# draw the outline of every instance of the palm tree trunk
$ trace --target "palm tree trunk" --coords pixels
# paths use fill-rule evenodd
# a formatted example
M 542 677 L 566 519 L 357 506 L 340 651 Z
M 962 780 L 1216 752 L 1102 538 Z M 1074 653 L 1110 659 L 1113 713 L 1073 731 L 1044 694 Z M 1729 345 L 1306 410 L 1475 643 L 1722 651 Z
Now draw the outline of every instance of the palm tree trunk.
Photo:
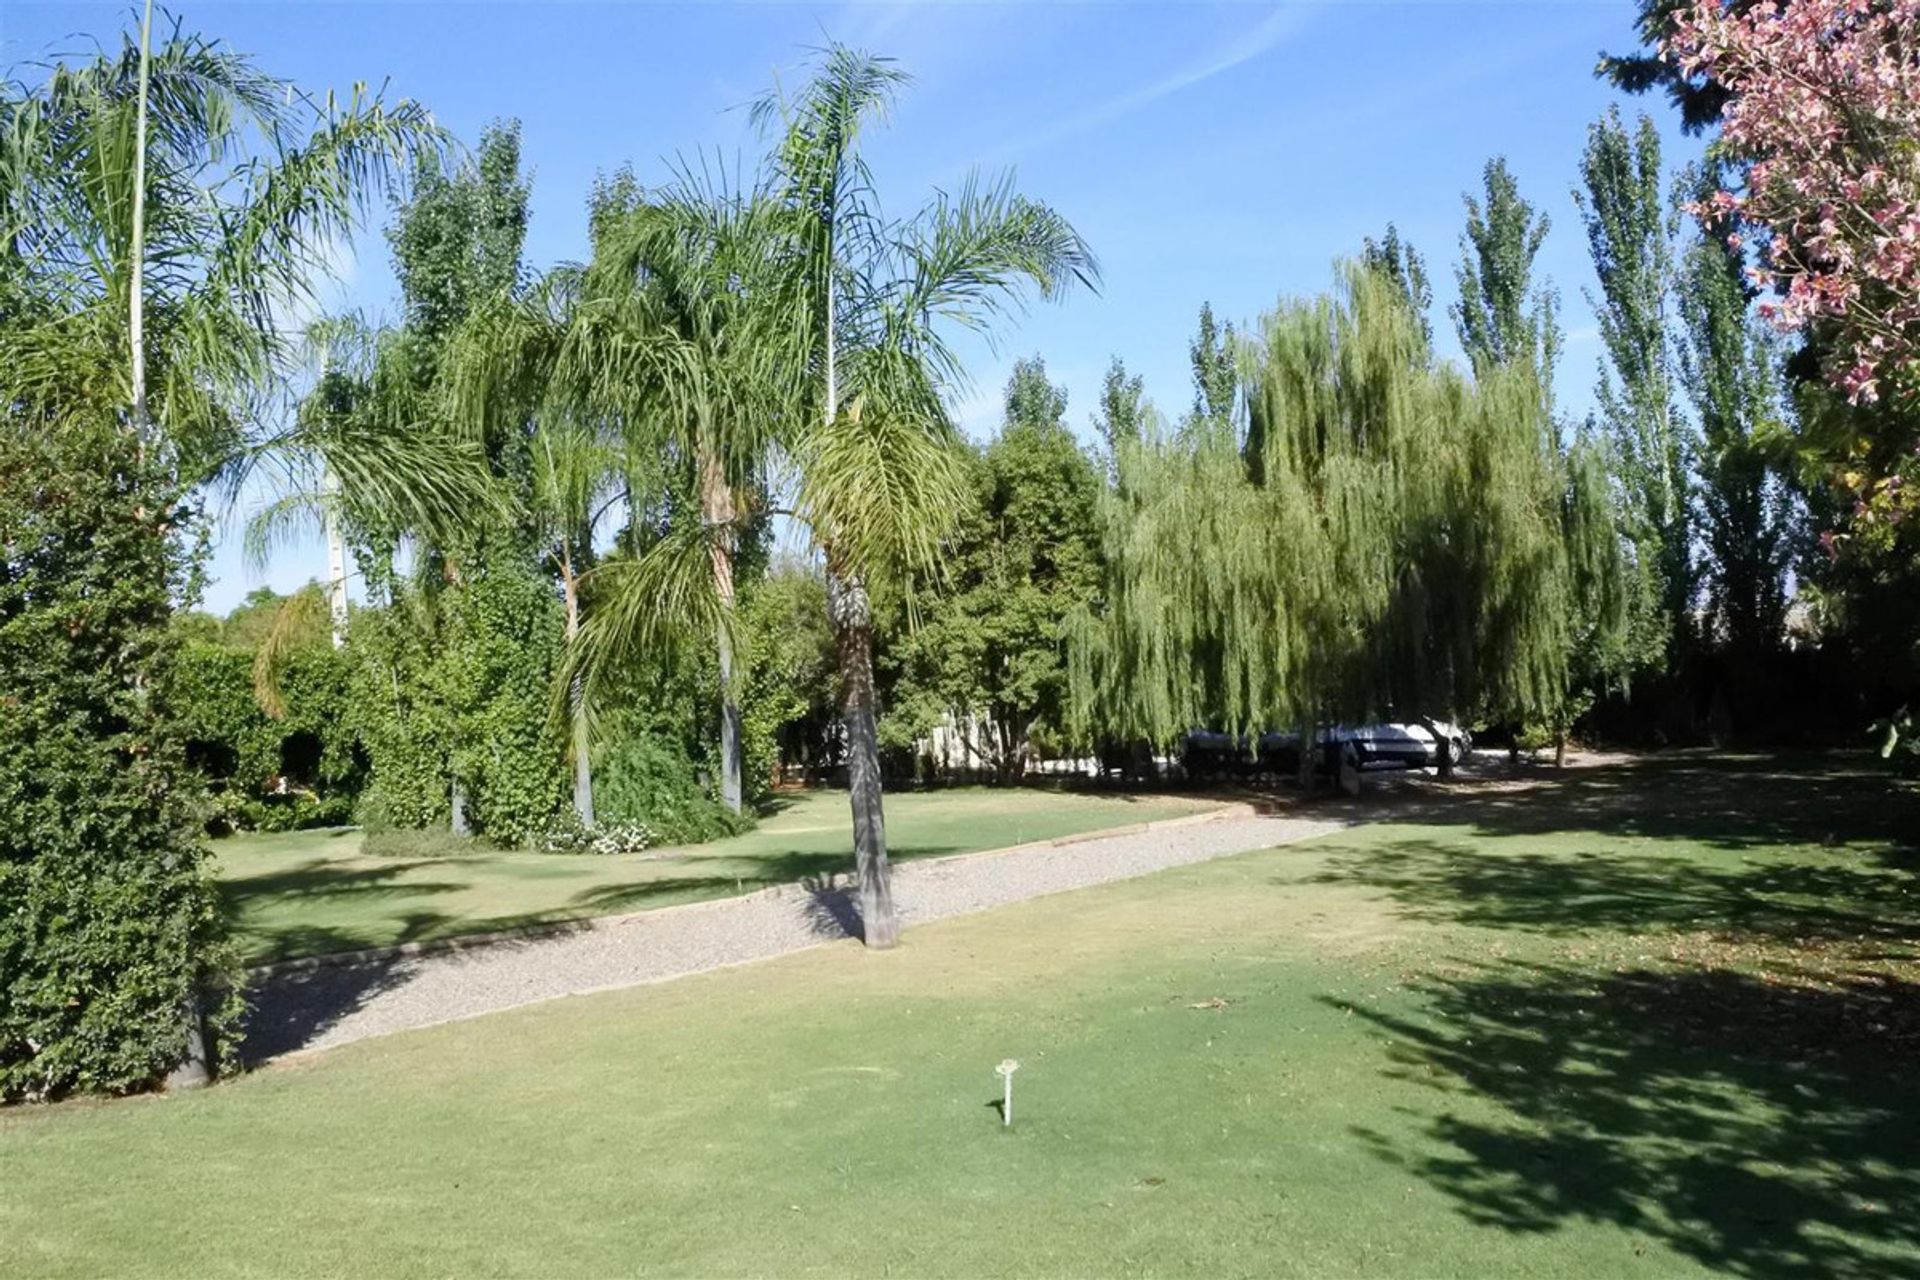
M 142 24 L 137 103 L 129 277 L 129 337 L 131 352 L 131 416 L 139 447 L 144 449 L 150 419 L 146 383 L 146 364 L 144 350 L 144 282 L 146 143 L 149 89 L 152 0 L 146 0 Z
M 849 782 L 863 941 L 871 949 L 889 948 L 897 942 L 898 924 L 891 895 L 874 702 L 871 604 L 864 584 L 857 578 L 829 572 L 829 592 L 842 680 L 842 710 L 847 736 Z
M 129 274 L 130 416 L 137 450 L 145 452 L 150 424 L 144 345 L 144 280 L 146 145 L 149 91 L 152 0 L 146 0 L 142 18 L 134 163 Z M 195 1089 L 213 1081 L 212 1059 L 207 1043 L 196 956 L 187 957 L 193 969 L 182 1013 L 184 1034 L 182 1058 L 167 1075 L 165 1083 L 169 1090 Z
M 735 514 L 733 496 L 717 457 L 710 455 L 702 459 L 702 513 L 710 531 L 709 546 L 716 591 L 723 610 L 730 615 L 736 605 L 733 566 L 733 522 Z M 736 815 L 743 808 L 741 717 L 735 690 L 733 649 L 727 626 L 723 623 L 716 638 L 720 692 L 721 801 Z
M 591 828 L 596 824 L 592 787 L 589 730 L 584 678 L 576 674 L 570 692 L 572 708 L 573 802 L 576 814 L 584 827 Z M 566 615 L 566 640 L 570 650 L 576 644 L 580 626 L 580 610 L 578 581 L 568 564 L 563 563 L 561 569 Z
M 327 543 L 329 570 L 329 610 L 332 645 L 337 650 L 345 646 L 349 617 L 346 583 L 346 552 L 337 507 L 340 484 L 337 476 L 329 467 L 322 476 L 324 530 Z

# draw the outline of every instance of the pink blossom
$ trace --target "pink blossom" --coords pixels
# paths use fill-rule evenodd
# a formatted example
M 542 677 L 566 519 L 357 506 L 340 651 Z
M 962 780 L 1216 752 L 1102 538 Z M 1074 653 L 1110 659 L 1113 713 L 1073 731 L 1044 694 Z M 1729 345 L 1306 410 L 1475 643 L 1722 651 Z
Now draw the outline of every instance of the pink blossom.
M 1778 327 L 1795 330 L 1820 317 L 1832 327 L 1831 381 L 1855 402 L 1867 403 L 1897 387 L 1903 396 L 1920 395 L 1920 0 L 1786 0 L 1734 9 L 1721 0 L 1702 0 L 1679 14 L 1664 54 L 1690 73 L 1711 77 L 1731 92 L 1719 145 L 1730 158 L 1745 162 L 1743 183 L 1689 207 L 1703 222 L 1737 217 L 1763 238 L 1766 271 L 1753 273 L 1757 282 L 1785 287 L 1784 298 L 1762 309 Z M 1737 232 L 1727 242 L 1737 250 L 1744 241 Z

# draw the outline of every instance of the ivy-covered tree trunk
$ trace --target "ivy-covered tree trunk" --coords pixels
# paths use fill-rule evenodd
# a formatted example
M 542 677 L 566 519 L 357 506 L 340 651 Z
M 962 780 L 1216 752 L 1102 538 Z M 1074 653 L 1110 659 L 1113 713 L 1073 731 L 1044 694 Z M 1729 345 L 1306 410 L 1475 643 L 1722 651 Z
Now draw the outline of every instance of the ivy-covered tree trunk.
M 898 924 L 891 895 L 877 735 L 872 656 L 872 610 L 866 586 L 858 578 L 833 574 L 830 578 L 830 602 L 840 663 L 850 796 L 854 830 L 860 914 L 865 945 L 878 949 L 894 946 L 898 936 Z

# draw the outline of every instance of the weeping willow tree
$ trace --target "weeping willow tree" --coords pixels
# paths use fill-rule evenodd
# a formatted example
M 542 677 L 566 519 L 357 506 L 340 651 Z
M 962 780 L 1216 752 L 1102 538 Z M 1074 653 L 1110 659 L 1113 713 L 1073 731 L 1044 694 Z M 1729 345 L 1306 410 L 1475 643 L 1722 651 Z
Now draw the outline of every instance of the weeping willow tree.
M 1537 381 L 1526 369 L 1486 369 L 1477 382 L 1432 360 L 1426 337 L 1401 288 L 1378 272 L 1349 265 L 1333 295 L 1283 302 L 1239 348 L 1246 422 L 1193 421 L 1177 432 L 1149 431 L 1117 453 L 1118 481 L 1102 509 L 1108 573 L 1101 601 L 1080 620 L 1069 649 L 1077 724 L 1083 736 L 1142 738 L 1164 745 L 1195 725 L 1216 724 L 1238 734 L 1297 723 L 1309 742 L 1313 725 L 1381 716 L 1552 718 L 1565 700 L 1576 603 L 1568 531 L 1610 540 L 1611 524 L 1571 521 L 1567 473 Z

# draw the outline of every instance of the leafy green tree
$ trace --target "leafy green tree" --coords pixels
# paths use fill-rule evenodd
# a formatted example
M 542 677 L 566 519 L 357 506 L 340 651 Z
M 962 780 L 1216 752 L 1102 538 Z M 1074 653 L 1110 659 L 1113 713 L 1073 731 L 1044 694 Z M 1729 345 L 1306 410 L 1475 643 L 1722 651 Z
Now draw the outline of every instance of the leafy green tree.
M 806 768 L 825 764 L 832 753 L 838 718 L 834 688 L 837 656 L 827 608 L 827 580 L 816 564 L 783 558 L 755 580 L 743 596 L 742 615 L 746 678 L 743 697 L 744 753 L 752 775 L 765 779 L 791 762 Z
M 1471 712 L 1520 717 L 1551 713 L 1564 695 L 1568 620 L 1563 483 L 1550 427 L 1531 368 L 1488 369 L 1475 386 L 1447 366 L 1435 367 L 1400 284 L 1384 273 L 1355 265 L 1336 296 L 1286 302 L 1266 318 L 1245 353 L 1249 441 L 1259 441 L 1259 468 L 1246 467 L 1247 443 L 1218 423 L 1194 421 L 1175 434 L 1147 438 L 1121 455 L 1121 482 L 1103 504 L 1105 574 L 1097 607 L 1077 620 L 1070 652 L 1074 710 L 1079 733 L 1167 742 L 1197 723 L 1246 733 L 1298 722 L 1307 741 L 1315 724 L 1397 714 L 1440 717 Z
M 643 198 L 628 174 L 602 191 L 595 204 L 595 257 L 584 278 L 584 297 L 554 371 L 551 405 L 596 423 L 611 423 L 629 454 L 655 452 L 691 475 L 699 523 L 653 545 L 645 557 L 609 563 L 598 577 L 599 618 L 584 631 L 579 660 L 586 669 L 613 670 L 634 650 L 663 646 L 662 625 L 695 625 L 714 647 L 719 698 L 721 800 L 736 814 L 742 808 L 744 745 L 736 654 L 738 567 L 742 536 L 766 511 L 767 471 L 782 433 L 792 434 L 800 384 L 804 307 L 784 270 L 791 227 L 778 205 L 758 190 L 732 191 L 684 174 L 675 185 Z M 706 598 L 700 619 L 662 613 L 662 579 L 675 577 Z
M 182 1062 L 205 1058 L 200 1038 L 231 1028 L 239 1002 L 223 998 L 210 1008 L 211 1027 L 201 1027 L 200 994 L 231 976 L 237 960 L 225 933 L 200 822 L 203 799 L 197 776 L 187 763 L 172 701 L 179 640 L 168 624 L 174 595 L 191 566 L 180 532 L 192 512 L 167 459 L 134 451 L 122 423 L 86 415 L 20 415 L 17 404 L 0 434 L 0 684 L 0 899 L 9 904 L 0 917 L 0 1101 L 56 1096 L 75 1090 L 125 1090 L 153 1083 Z
M 1400 288 L 1411 311 L 1417 319 L 1423 336 L 1430 346 L 1432 339 L 1430 312 L 1432 301 L 1431 285 L 1425 261 L 1411 243 L 1402 240 L 1394 224 L 1389 223 L 1383 236 L 1378 242 L 1369 237 L 1364 240 L 1361 261 L 1365 267 L 1383 274 Z
M 191 835 L 192 779 L 165 723 L 170 600 L 192 580 L 179 574 L 176 539 L 192 521 L 196 488 L 243 458 L 290 353 L 279 314 L 310 297 L 329 246 L 352 226 L 363 199 L 437 134 L 414 103 L 385 104 L 363 93 L 316 103 L 219 45 L 174 29 L 153 47 L 149 6 L 137 37 L 85 64 L 53 66 L 39 83 L 0 86 L 0 316 L 0 392 L 9 449 L 22 451 L 7 475 L 40 495 L 73 494 L 66 512 L 38 511 L 52 543 L 9 539 L 6 580 L 15 585 L 7 652 L 73 672 L 66 680 L 10 670 L 0 703 L 47 679 L 3 737 L 28 775 L 4 824 L 8 872 L 24 877 L 8 937 L 5 973 L 35 989 L 8 992 L 25 1019 L 1 1032 L 8 1093 L 133 1086 L 178 1063 L 177 1083 L 203 1080 L 209 1063 L 198 993 L 226 967 L 202 851 Z M 55 753 L 35 763 L 11 749 L 18 741 Z
M 1142 379 L 1137 376 L 1129 377 L 1123 361 L 1116 355 L 1104 376 L 1099 407 L 1093 422 L 1105 446 L 1110 480 L 1115 460 L 1124 446 L 1138 440 L 1145 425 L 1146 410 Z
M 963 472 L 942 396 L 962 376 L 957 357 L 944 335 L 952 327 L 983 329 L 1033 288 L 1045 298 L 1097 275 L 1093 258 L 1077 234 L 1054 210 L 1016 193 L 1008 179 L 984 185 L 971 178 L 900 225 L 883 218 L 859 145 L 865 125 L 884 115 L 906 75 L 885 60 L 835 44 L 822 53 L 813 78 L 792 99 L 772 95 L 756 104 L 755 119 L 774 130 L 774 189 L 794 228 L 793 282 L 802 301 L 806 413 L 789 446 L 798 473 L 795 508 L 825 558 L 838 645 L 864 937 L 869 946 L 889 947 L 897 937 L 886 854 L 872 663 L 874 622 L 869 586 L 930 564 L 963 496 Z
M 1551 410 L 1551 379 L 1561 338 L 1556 315 L 1559 300 L 1550 285 L 1535 286 L 1531 266 L 1550 228 L 1550 220 L 1522 197 L 1503 156 L 1489 161 L 1484 172 L 1484 203 L 1470 194 L 1463 197 L 1468 216 L 1456 276 L 1461 297 L 1450 309 L 1461 346 L 1475 372 L 1523 365 L 1533 370 Z
M 1695 582 L 1691 439 L 1674 403 L 1676 390 L 1669 331 L 1669 300 L 1675 286 L 1673 255 L 1674 218 L 1663 195 L 1660 140 L 1652 121 L 1643 115 L 1631 135 L 1615 108 L 1590 127 L 1581 167 L 1583 189 L 1575 191 L 1600 286 L 1599 297 L 1591 297 L 1606 354 L 1596 395 L 1615 447 L 1634 549 L 1637 582 L 1632 609 L 1637 667 L 1668 667 L 1689 642 Z
M 1772 462 L 1788 433 L 1778 343 L 1753 316 L 1753 297 L 1739 252 L 1728 248 L 1724 227 L 1705 230 L 1686 249 L 1677 292 L 1682 334 L 1679 355 L 1680 379 L 1699 422 L 1699 484 L 1708 595 L 1715 632 L 1732 653 L 1745 663 L 1778 649 L 1783 642 L 1786 606 L 1785 577 L 1790 548 L 1791 519 L 1787 494 Z
M 1690 133 L 1702 133 L 1717 124 L 1730 98 L 1726 88 L 1710 77 L 1682 67 L 1679 62 L 1661 51 L 1676 32 L 1676 17 L 1696 7 L 1697 0 L 1638 0 L 1635 30 L 1643 47 L 1629 54 L 1602 55 L 1595 73 L 1628 92 L 1639 93 L 1662 88 L 1679 112 L 1684 130 Z M 1737 12 L 1751 7 L 1756 0 L 1729 0 L 1728 8 Z
M 1202 304 L 1195 337 L 1188 348 L 1195 387 L 1195 395 L 1192 413 L 1195 418 L 1223 422 L 1231 419 L 1239 387 L 1233 327 L 1230 321 L 1223 326 L 1217 323 L 1209 303 Z
M 501 843 L 521 843 L 548 822 L 561 789 L 562 746 L 549 725 L 546 691 L 559 662 L 563 607 L 548 588 L 541 564 L 554 549 L 535 503 L 553 492 L 522 383 L 513 383 L 481 413 L 462 413 L 461 356 L 469 322 L 480 313 L 511 312 L 516 302 L 527 190 L 520 178 L 518 126 L 508 123 L 488 128 L 474 156 L 457 164 L 423 159 L 389 233 L 407 321 L 374 340 L 372 360 L 329 419 L 344 429 L 378 436 L 400 423 L 411 433 L 475 453 L 486 475 L 489 500 L 452 527 L 422 529 L 407 508 L 364 502 L 350 504 L 370 585 L 387 608 L 365 631 L 370 688 L 364 709 L 374 761 L 367 803 L 369 818 L 408 825 L 445 818 L 457 834 L 480 826 Z M 393 551 L 406 538 L 416 545 L 411 577 L 395 573 Z M 324 378 L 314 396 L 331 393 L 333 384 Z
M 1049 381 L 1038 357 L 1018 362 L 1007 386 L 1004 427 L 971 466 L 972 500 L 943 549 L 940 592 L 926 591 L 917 625 L 896 623 L 888 664 L 898 670 L 886 731 L 892 741 L 911 742 L 944 723 L 1004 782 L 1017 781 L 1025 771 L 1039 732 L 1058 738 L 1065 726 L 1066 676 L 1064 649 L 1066 620 L 1089 602 L 1098 576 L 1096 506 L 1101 486 L 1100 471 L 1064 423 L 1067 394 Z

